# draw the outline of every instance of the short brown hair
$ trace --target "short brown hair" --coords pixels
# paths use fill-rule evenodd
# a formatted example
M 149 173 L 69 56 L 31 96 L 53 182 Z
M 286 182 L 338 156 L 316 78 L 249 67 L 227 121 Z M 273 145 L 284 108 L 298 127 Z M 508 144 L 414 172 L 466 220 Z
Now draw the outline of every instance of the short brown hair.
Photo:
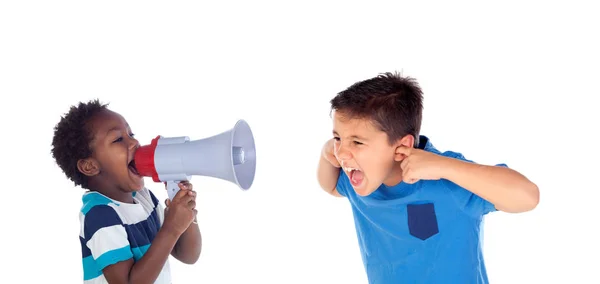
M 419 85 L 415 79 L 401 76 L 398 72 L 393 73 L 387 72 L 369 79 L 355 83 L 343 91 L 339 93 L 330 101 L 331 105 L 331 109 L 339 112 L 352 118 L 364 118 L 372 120 L 379 129 L 387 134 L 390 144 L 403 137 L 409 134 L 414 136 L 416 145 L 418 142 L 422 118 L 423 102 L 423 94 Z

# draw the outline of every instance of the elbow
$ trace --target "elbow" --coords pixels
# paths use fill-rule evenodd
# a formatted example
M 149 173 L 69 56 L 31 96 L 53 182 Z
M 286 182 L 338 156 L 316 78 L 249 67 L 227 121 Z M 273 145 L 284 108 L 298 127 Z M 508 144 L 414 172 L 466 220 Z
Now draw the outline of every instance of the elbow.
M 202 247 L 201 243 L 195 247 L 188 249 L 183 252 L 182 253 L 180 249 L 175 249 L 172 254 L 173 257 L 182 263 L 189 265 L 193 265 L 194 264 L 199 260 L 201 253 Z
M 195 264 L 199 259 L 201 254 L 202 249 L 202 245 L 200 244 L 199 244 L 196 252 L 192 254 L 191 254 L 187 257 L 187 261 L 183 262 L 189 265 Z
M 526 191 L 527 192 L 527 196 L 525 199 L 525 206 L 526 211 L 531 211 L 535 209 L 538 206 L 540 197 L 539 189 L 537 185 L 531 182 L 530 182 Z
M 528 179 L 522 187 L 521 191 L 523 194 L 521 200 L 522 205 L 521 212 L 526 212 L 534 210 L 538 206 L 540 197 L 539 189 L 537 185 L 529 180 Z
M 194 264 L 199 260 L 201 253 L 201 249 L 199 249 L 197 253 L 191 258 L 188 264 Z
M 196 263 L 197 262 L 199 258 L 199 253 L 197 256 L 188 258 L 189 259 L 183 259 L 181 262 L 188 265 L 192 265 Z
M 198 251 L 198 253 L 193 254 L 189 254 L 184 257 L 180 257 L 179 260 L 181 262 L 188 265 L 192 265 L 196 263 L 199 259 L 200 255 L 200 251 Z
M 538 206 L 540 197 L 539 189 L 537 185 L 533 183 L 528 182 L 525 186 L 521 187 L 520 193 L 516 200 L 513 200 L 513 206 L 509 206 L 502 211 L 510 213 L 521 213 L 528 212 L 534 210 Z

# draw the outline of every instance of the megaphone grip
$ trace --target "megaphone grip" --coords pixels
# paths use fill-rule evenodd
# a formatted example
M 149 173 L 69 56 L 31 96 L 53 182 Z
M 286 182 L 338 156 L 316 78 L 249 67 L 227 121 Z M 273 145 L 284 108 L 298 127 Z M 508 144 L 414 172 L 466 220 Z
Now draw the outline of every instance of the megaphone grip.
M 180 181 L 167 181 L 166 183 L 166 187 L 168 195 L 169 200 L 172 201 L 174 197 L 178 192 L 180 189 L 178 185 Z

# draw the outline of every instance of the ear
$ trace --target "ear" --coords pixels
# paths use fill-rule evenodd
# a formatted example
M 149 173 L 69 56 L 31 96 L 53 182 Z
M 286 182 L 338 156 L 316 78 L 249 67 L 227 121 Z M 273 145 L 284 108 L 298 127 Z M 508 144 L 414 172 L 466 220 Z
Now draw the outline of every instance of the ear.
M 396 141 L 393 146 L 394 146 L 395 152 L 394 160 L 398 162 L 402 161 L 407 156 L 402 152 L 404 151 L 399 151 L 399 148 L 413 148 L 415 139 L 413 135 L 408 134 L 401 138 Z
M 100 168 L 98 163 L 95 159 L 91 158 L 85 158 L 87 159 L 82 159 L 78 160 L 77 165 L 78 170 L 83 174 L 87 176 L 93 176 L 97 175 L 100 171 Z

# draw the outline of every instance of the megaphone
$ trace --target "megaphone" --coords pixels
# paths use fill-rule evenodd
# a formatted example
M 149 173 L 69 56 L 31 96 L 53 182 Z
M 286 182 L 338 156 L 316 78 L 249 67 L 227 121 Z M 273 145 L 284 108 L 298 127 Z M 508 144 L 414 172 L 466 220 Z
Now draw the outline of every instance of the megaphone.
M 153 182 L 166 182 L 169 200 L 171 200 L 179 190 L 178 183 L 185 180 L 189 181 L 193 175 L 209 176 L 234 183 L 243 190 L 250 189 L 254 179 L 256 166 L 256 157 L 255 144 L 252 132 L 245 120 L 239 120 L 232 129 L 208 138 L 192 141 L 187 136 L 175 137 L 164 137 L 160 135 L 153 139 L 149 145 L 144 145 L 137 149 L 134 159 L 135 166 L 139 175 L 152 178 Z

